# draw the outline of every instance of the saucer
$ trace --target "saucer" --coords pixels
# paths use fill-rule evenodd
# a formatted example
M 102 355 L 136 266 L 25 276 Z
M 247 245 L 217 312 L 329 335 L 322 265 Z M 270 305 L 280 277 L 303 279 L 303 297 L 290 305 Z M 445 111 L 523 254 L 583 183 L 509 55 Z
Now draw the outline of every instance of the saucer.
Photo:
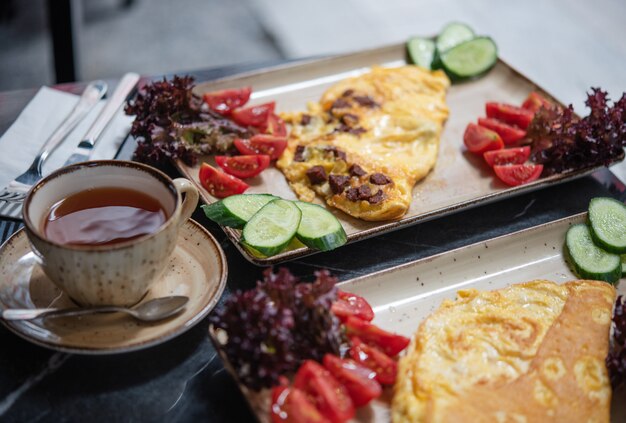
M 183 333 L 201 321 L 217 303 L 225 287 L 227 278 L 227 264 L 223 251 L 212 235 L 198 223 L 190 219 L 180 227 L 176 246 L 162 275 L 141 302 L 158 297 L 173 295 L 184 295 L 189 297 L 189 301 L 183 311 L 175 316 L 159 322 L 141 322 L 121 313 L 106 314 L 25 321 L 1 321 L 10 331 L 35 344 L 60 351 L 82 354 L 109 354 L 133 351 L 160 344 Z M 43 272 L 37 261 L 24 230 L 20 229 L 0 247 L 0 310 L 11 308 L 64 308 L 76 306 Z

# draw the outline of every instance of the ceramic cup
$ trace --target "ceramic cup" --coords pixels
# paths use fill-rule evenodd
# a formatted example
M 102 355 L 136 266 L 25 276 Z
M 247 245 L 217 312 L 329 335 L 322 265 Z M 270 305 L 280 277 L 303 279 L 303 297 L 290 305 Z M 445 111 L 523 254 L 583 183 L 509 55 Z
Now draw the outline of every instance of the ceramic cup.
M 172 180 L 162 172 L 152 167 L 134 162 L 113 160 L 103 160 L 79 163 L 62 168 L 41 180 L 31 188 L 23 204 L 23 216 L 26 232 L 34 252 L 47 276 L 81 306 L 110 305 L 129 306 L 139 302 L 158 278 L 168 263 L 168 258 L 175 248 L 179 228 L 192 214 L 198 204 L 198 192 L 191 182 L 183 178 Z M 42 231 L 43 223 L 52 205 L 72 194 L 91 188 L 118 187 L 137 190 L 152 196 L 160 202 L 169 217 L 162 226 L 153 233 L 111 245 L 61 245 L 45 238 Z

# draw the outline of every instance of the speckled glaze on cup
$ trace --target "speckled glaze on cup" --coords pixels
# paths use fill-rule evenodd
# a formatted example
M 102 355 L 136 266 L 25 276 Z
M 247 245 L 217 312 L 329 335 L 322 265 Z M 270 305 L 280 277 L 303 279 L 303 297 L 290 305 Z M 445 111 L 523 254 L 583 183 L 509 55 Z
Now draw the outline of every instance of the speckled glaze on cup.
M 87 306 L 108 304 L 126 306 L 139 302 L 164 269 L 175 246 L 179 227 L 190 217 L 198 203 L 198 191 L 187 179 L 181 178 L 173 180 L 155 168 L 134 162 L 113 160 L 104 160 L 79 163 L 61 169 L 51 174 L 33 186 L 24 202 L 23 215 L 27 235 L 45 273 L 54 283 L 80 305 Z M 52 205 L 74 193 L 96 187 L 119 187 L 141 191 L 157 199 L 166 211 L 168 219 L 156 232 L 134 239 L 111 245 L 63 245 L 44 238 L 42 230 L 43 223 Z M 186 200 L 181 199 L 184 192 Z

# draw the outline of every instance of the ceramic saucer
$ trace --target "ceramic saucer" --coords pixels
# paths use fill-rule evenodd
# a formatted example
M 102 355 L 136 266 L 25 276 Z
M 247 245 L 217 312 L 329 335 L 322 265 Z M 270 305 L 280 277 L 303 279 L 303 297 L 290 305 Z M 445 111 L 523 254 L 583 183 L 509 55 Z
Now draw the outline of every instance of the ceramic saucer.
M 60 351 L 83 354 L 108 354 L 134 351 L 159 344 L 181 334 L 202 320 L 217 303 L 225 287 L 227 278 L 227 264 L 223 251 L 213 236 L 194 220 L 188 220 L 180 229 L 176 247 L 163 274 L 142 301 L 146 301 L 156 297 L 172 295 L 187 295 L 190 299 L 185 309 L 179 314 L 167 320 L 154 323 L 141 322 L 121 313 L 27 321 L 1 321 L 7 328 L 22 338 L 39 345 Z M 75 307 L 71 300 L 47 278 L 37 263 L 37 259 L 31 250 L 25 231 L 19 230 L 0 248 L 0 310 L 10 308 L 56 308 Z

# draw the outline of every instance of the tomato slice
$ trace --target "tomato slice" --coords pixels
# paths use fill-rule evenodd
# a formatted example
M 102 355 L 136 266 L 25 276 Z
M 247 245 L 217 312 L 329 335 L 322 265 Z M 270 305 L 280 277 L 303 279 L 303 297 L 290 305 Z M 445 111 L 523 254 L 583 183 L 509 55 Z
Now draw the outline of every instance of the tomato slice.
M 548 108 L 552 106 L 552 102 L 551 102 L 537 92 L 531 92 L 526 99 L 522 105 L 522 108 L 529 110 L 534 113 L 539 110 L 542 106 Z
M 367 343 L 375 346 L 390 356 L 394 356 L 407 347 L 411 339 L 406 337 L 386 331 L 371 323 L 353 316 L 348 316 L 344 323 L 348 334 L 357 336 L 362 340 Z
M 241 154 L 246 155 L 264 154 L 269 155 L 271 160 L 274 160 L 279 158 L 287 146 L 287 141 L 285 137 L 280 137 L 262 134 L 258 134 L 249 139 L 235 139 L 234 144 L 236 148 Z
M 246 108 L 240 108 L 233 110 L 231 116 L 234 121 L 239 124 L 245 126 L 262 127 L 266 125 L 269 117 L 274 113 L 275 106 L 275 102 L 270 102 L 264 104 L 253 106 Z
M 235 177 L 227 174 L 218 170 L 206 163 L 203 163 L 199 172 L 199 178 L 202 185 L 212 196 L 219 198 L 224 198 L 236 194 L 240 194 L 250 187 L 246 183 Z
M 382 389 L 379 383 L 375 380 L 376 374 L 374 371 L 352 360 L 347 359 L 343 359 L 331 354 L 326 354 L 323 359 L 324 366 L 347 390 L 355 406 L 358 407 L 365 405 L 382 394 Z
M 397 363 L 387 355 L 376 347 L 368 345 L 355 336 L 350 337 L 351 346 L 349 352 L 350 357 L 358 363 L 372 370 L 376 373 L 375 379 L 380 383 L 384 385 L 394 385 L 397 373 Z
M 216 163 L 228 174 L 239 178 L 250 178 L 257 175 L 269 166 L 270 160 L 270 155 L 242 155 L 240 156 L 215 156 Z
M 308 398 L 304 392 L 296 388 L 282 385 L 272 388 L 272 401 L 270 413 L 273 423 L 323 423 L 327 421 Z
M 529 183 L 539 178 L 543 169 L 543 165 L 539 164 L 519 164 L 515 165 L 495 165 L 494 170 L 499 179 L 509 186 L 516 186 Z
M 333 304 L 331 308 L 332 312 L 343 321 L 349 316 L 354 316 L 366 321 L 371 321 L 374 317 L 374 313 L 370 305 L 362 296 L 339 290 L 337 292 L 338 299 Z
M 497 133 L 502 139 L 505 145 L 515 144 L 526 136 L 526 131 L 498 120 L 490 118 L 479 118 L 478 121 L 479 126 L 486 128 Z
M 523 108 L 507 104 L 494 102 L 488 102 L 486 105 L 486 111 L 487 117 L 499 120 L 508 124 L 516 126 L 522 129 L 526 130 L 534 117 L 534 112 Z
M 281 137 L 287 137 L 287 131 L 285 122 L 276 114 L 271 114 L 268 118 L 266 125 L 262 128 L 262 132 L 271 135 Z
M 245 87 L 240 89 L 231 89 L 207 93 L 203 94 L 203 99 L 212 110 L 223 115 L 228 115 L 235 109 L 244 105 L 248 102 L 252 91 L 252 87 Z
M 524 146 L 522 147 L 517 147 L 488 151 L 483 154 L 485 161 L 492 167 L 495 165 L 522 164 L 528 160 L 531 151 L 529 146 Z
M 465 145 L 470 152 L 480 154 L 486 151 L 500 149 L 504 147 L 504 143 L 500 136 L 495 132 L 471 122 L 466 128 L 463 139 Z
M 332 376 L 330 372 L 313 360 L 306 360 L 301 366 L 297 372 L 294 379 L 294 387 L 301 390 L 306 393 L 323 416 L 334 423 L 344 422 L 354 417 L 355 409 L 346 388 Z

